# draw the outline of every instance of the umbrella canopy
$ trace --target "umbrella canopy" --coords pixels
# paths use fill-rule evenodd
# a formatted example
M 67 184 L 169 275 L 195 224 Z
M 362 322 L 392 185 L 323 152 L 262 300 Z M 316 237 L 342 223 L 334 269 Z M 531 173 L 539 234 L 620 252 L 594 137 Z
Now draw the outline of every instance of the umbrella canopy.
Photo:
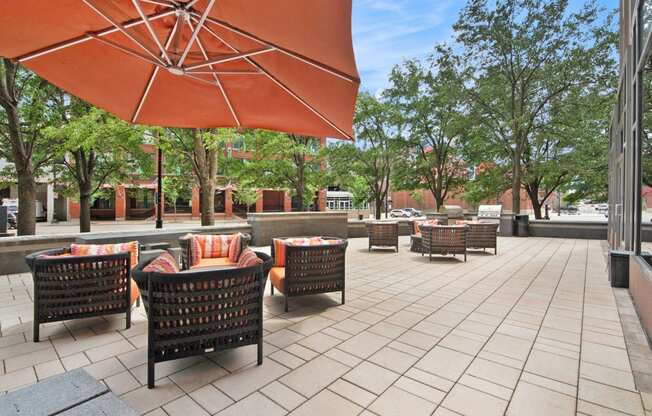
M 351 0 L 57 0 L 4 0 L 0 10 L 0 56 L 14 59 L 57 86 L 130 122 L 171 127 L 239 127 L 262 128 L 320 137 L 351 138 L 353 114 L 359 81 L 353 52 L 351 34 Z

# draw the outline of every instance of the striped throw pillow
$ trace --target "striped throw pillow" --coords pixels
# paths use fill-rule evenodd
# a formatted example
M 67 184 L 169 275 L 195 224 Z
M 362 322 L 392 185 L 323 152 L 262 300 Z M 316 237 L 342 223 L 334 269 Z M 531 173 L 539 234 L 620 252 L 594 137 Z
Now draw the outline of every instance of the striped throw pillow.
M 228 248 L 228 260 L 234 263 L 237 263 L 241 254 L 242 244 L 242 233 L 237 233 L 232 238 Z
M 196 235 L 202 250 L 202 258 L 219 258 L 228 257 L 229 245 L 234 235 Z
M 148 264 L 143 270 L 145 272 L 172 273 L 179 273 L 179 266 L 176 260 L 173 256 L 168 253 L 163 253 L 155 259 Z
M 250 248 L 245 248 L 242 252 L 240 256 L 236 267 L 240 268 L 244 268 L 249 267 L 263 263 L 263 260 L 258 257 L 254 251 Z
M 438 225 L 440 221 L 432 219 L 434 220 L 430 220 L 416 221 L 415 224 L 415 228 L 416 234 L 419 234 L 421 231 L 421 226 L 424 225 Z
M 274 249 L 274 267 L 285 267 L 286 263 L 286 246 L 290 245 L 295 246 L 303 246 L 322 245 L 325 240 L 320 237 L 310 237 L 308 238 L 297 238 L 277 239 L 273 239 Z
M 76 256 L 93 256 L 115 254 L 125 252 L 130 252 L 130 265 L 132 269 L 137 265 L 139 256 L 139 245 L 138 241 L 126 242 L 128 243 L 94 245 L 92 244 L 71 244 L 70 251 L 71 255 Z

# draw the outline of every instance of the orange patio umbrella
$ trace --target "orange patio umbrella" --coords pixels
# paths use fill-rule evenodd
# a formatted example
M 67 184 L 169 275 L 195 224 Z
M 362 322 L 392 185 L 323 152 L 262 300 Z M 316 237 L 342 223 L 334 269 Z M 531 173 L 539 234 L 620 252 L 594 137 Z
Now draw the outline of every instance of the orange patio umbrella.
M 352 138 L 352 119 L 359 82 L 351 40 L 351 0 L 57 0 L 4 0 L 0 8 L 0 56 L 12 58 L 59 87 L 130 122 L 171 127 L 240 127 L 261 128 L 319 137 Z

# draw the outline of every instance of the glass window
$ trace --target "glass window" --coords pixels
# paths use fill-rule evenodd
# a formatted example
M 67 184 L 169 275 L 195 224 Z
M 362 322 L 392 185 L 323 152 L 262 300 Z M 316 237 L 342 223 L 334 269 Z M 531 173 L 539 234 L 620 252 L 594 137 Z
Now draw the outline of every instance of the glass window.
M 640 12 L 639 25 L 641 29 L 640 46 L 641 51 L 649 34 L 652 29 L 652 0 L 641 0 Z
M 639 207 L 641 211 L 639 227 L 638 235 L 641 240 L 641 247 L 642 251 L 652 251 L 652 242 L 645 241 L 642 237 L 641 224 L 649 224 L 652 219 L 652 59 L 648 58 L 645 65 L 641 79 L 642 86 L 641 107 L 642 112 L 641 123 L 639 127 L 640 135 L 640 160 L 641 170 L 640 174 L 641 186 L 641 195 Z

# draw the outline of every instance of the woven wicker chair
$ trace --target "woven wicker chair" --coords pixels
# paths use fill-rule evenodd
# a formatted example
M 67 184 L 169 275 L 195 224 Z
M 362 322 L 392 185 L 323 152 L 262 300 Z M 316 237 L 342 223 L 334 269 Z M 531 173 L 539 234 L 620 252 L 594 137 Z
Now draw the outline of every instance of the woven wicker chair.
M 341 292 L 341 303 L 345 304 L 345 254 L 348 243 L 345 239 L 339 244 L 307 246 L 295 246 L 289 245 L 285 247 L 286 254 L 285 265 L 282 279 L 276 279 L 274 274 L 277 270 L 272 271 L 270 292 L 273 296 L 275 288 L 283 294 L 285 298 L 284 311 L 288 312 L 288 299 L 293 297 L 334 292 Z M 271 251 L 273 258 L 275 255 L 274 244 L 271 244 Z M 321 237 L 330 240 L 338 240 L 333 237 Z
M 431 262 L 432 254 L 449 255 L 463 254 L 465 263 L 467 259 L 467 228 L 465 225 L 445 226 L 436 226 L 423 225 L 421 227 L 423 255 L 427 253 Z
M 34 303 L 33 336 L 34 343 L 39 341 L 39 324 L 44 323 L 122 313 L 126 315 L 126 329 L 131 327 L 131 293 L 130 254 L 126 252 L 108 255 L 88 256 L 70 256 L 70 250 L 66 248 L 36 252 L 28 255 L 25 259 L 32 272 L 34 284 Z
M 178 237 L 178 243 L 181 250 L 181 269 L 186 270 L 190 269 L 190 264 L 189 260 L 191 257 L 192 244 L 190 244 L 190 239 L 182 237 Z M 248 246 L 251 240 L 251 236 L 248 234 L 242 234 L 243 236 L 241 243 L 241 251 Z
M 467 240 L 467 248 L 474 249 L 482 249 L 486 251 L 487 248 L 494 248 L 494 254 L 497 254 L 497 234 L 498 224 L 494 223 L 468 223 Z
M 262 364 L 263 355 L 263 297 L 266 280 L 265 272 L 271 265 L 271 257 L 263 253 L 255 253 L 264 260 L 264 264 L 250 267 L 213 270 L 187 271 L 172 274 L 148 272 L 143 272 L 143 268 L 152 260 L 141 262 L 134 270 L 134 277 L 140 290 L 148 319 L 148 388 L 153 388 L 155 383 L 155 363 L 163 362 L 247 345 L 258 344 L 258 365 Z
M 371 251 L 372 247 L 395 247 L 397 253 L 399 250 L 398 242 L 399 232 L 399 226 L 398 222 L 385 222 L 375 221 L 373 222 L 367 223 L 367 228 L 369 239 L 368 251 Z

